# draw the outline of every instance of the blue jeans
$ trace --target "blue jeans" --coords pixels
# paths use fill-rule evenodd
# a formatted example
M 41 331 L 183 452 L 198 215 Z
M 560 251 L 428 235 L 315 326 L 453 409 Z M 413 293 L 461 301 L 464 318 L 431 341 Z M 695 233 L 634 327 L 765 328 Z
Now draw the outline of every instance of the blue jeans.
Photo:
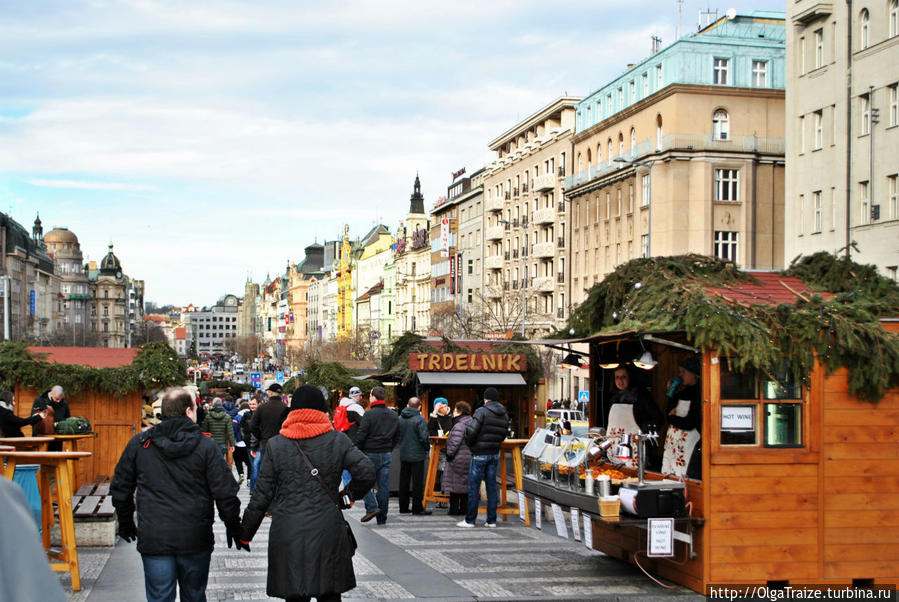
M 170 602 L 175 600 L 177 582 L 181 602 L 205 602 L 207 583 L 212 550 L 194 554 L 158 556 L 160 555 L 142 555 L 145 580 L 145 591 L 148 602 Z
M 389 477 L 392 460 L 392 452 L 384 452 L 382 453 L 368 453 L 364 454 L 374 463 L 376 477 L 375 482 L 375 487 L 377 491 L 376 497 L 371 491 L 367 492 L 363 499 L 367 513 L 377 510 L 381 510 L 376 520 L 378 524 L 382 524 L 386 523 L 388 511 L 389 495 Z
M 259 450 L 255 458 L 252 458 L 251 465 L 250 486 L 250 492 L 252 493 L 255 488 L 255 484 L 258 477 L 260 467 L 262 458 L 262 452 L 263 451 Z
M 499 454 L 491 455 L 472 455 L 469 473 L 469 486 L 467 514 L 465 520 L 470 524 L 476 523 L 480 498 L 480 483 L 484 479 L 487 498 L 487 506 L 486 523 L 495 525 L 497 517 L 497 488 L 496 478 L 499 461 Z

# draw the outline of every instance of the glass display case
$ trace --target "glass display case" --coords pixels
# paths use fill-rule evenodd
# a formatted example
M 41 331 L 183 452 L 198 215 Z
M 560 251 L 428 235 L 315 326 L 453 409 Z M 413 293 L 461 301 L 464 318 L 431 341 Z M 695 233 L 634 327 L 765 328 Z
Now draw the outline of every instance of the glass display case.
M 549 433 L 547 438 L 550 442 L 545 445 L 538 458 L 538 479 L 549 483 L 553 483 L 554 466 L 561 456 L 564 449 L 572 435 L 560 435 L 556 433 Z
M 580 478 L 582 469 L 585 469 L 586 453 L 590 441 L 588 437 L 572 435 L 563 442 L 560 453 L 553 467 L 553 480 L 556 487 L 578 491 L 583 487 Z
M 552 434 L 546 429 L 537 429 L 522 451 L 524 467 L 524 477 L 535 479 L 539 479 L 539 468 L 540 464 L 539 459 L 546 445 L 551 444 L 552 438 Z

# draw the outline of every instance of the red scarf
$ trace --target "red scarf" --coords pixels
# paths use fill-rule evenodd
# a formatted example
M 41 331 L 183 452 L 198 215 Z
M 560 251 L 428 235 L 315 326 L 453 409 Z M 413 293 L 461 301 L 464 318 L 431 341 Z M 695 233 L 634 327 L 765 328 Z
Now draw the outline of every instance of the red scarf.
M 382 405 L 386 405 L 386 401 L 384 400 L 375 400 L 370 403 L 370 406 L 375 407 L 373 406 Z
M 281 435 L 287 438 L 294 439 L 302 439 L 311 438 L 333 430 L 333 426 L 327 414 L 318 410 L 308 409 L 299 409 L 290 412 L 284 422 L 280 431 Z

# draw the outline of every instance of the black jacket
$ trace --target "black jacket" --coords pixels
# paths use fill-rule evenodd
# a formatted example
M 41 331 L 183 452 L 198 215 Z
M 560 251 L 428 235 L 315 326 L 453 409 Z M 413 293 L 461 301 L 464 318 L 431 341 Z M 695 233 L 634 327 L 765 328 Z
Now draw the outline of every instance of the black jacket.
M 349 542 L 345 536 L 341 513 L 319 481 L 313 477 L 297 449 L 300 445 L 333 494 L 337 496 L 342 470 L 348 469 L 352 477 L 348 487 L 351 497 L 359 499 L 373 486 L 375 476 L 372 462 L 342 433 L 334 430 L 309 438 L 291 440 L 281 434 L 270 439 L 264 453 L 254 491 L 243 517 L 242 538 L 249 542 L 259 528 L 267 510 L 272 514 L 268 543 L 267 594 L 272 597 L 305 596 L 315 597 L 325 593 L 341 593 L 354 588 L 356 584 Z
M 363 416 L 356 439 L 356 446 L 365 453 L 378 453 L 391 452 L 399 440 L 399 419 L 396 413 L 382 404 L 373 405 Z
M 72 416 L 67 402 L 64 398 L 58 402 L 51 401 L 49 397 L 50 390 L 48 389 L 35 399 L 31 410 L 31 414 L 37 413 L 49 406 L 53 408 L 54 412 L 54 422 L 60 422 Z
M 217 445 L 202 433 L 198 425 L 185 417 L 164 420 L 158 425 L 131 438 L 119 460 L 110 487 L 110 492 L 120 521 L 132 517 L 135 509 L 134 493 L 137 488 L 138 526 L 137 550 L 143 555 L 166 555 L 198 553 L 212 550 L 214 546 L 213 524 L 214 518 L 213 500 L 218 507 L 219 516 L 227 524 L 240 525 L 240 502 L 237 496 L 238 486 Z
M 251 429 L 253 419 L 255 415 L 255 411 L 249 411 L 245 412 L 240 420 L 240 428 L 241 436 L 247 447 L 254 450 L 258 450 L 258 442 L 252 434 Z
M 471 455 L 491 455 L 499 453 L 501 444 L 508 435 L 509 419 L 505 406 L 497 401 L 489 401 L 476 410 L 465 431 L 465 440 L 471 450 Z
M 428 423 L 428 431 L 430 436 L 438 436 L 438 429 L 443 429 L 443 436 L 447 436 L 453 426 L 453 417 L 449 414 L 444 415 L 430 415 Z
M 13 411 L 4 407 L 0 407 L 0 434 L 4 437 L 22 437 L 21 427 L 35 424 L 41 420 L 40 416 L 36 414 L 27 418 L 22 418 L 15 415 Z
M 696 429 L 701 430 L 702 409 L 701 400 L 701 392 L 699 384 L 694 385 L 684 386 L 673 395 L 673 397 L 669 397 L 667 410 L 669 413 L 667 417 L 669 424 L 685 431 Z M 690 405 L 687 415 L 683 417 L 672 415 L 670 413 L 682 399 L 690 401 Z
M 281 397 L 273 397 L 264 403 L 258 406 L 252 417 L 251 434 L 255 437 L 259 447 L 264 452 L 268 440 L 278 434 L 281 428 L 283 422 L 289 412 L 289 408 L 282 402 Z

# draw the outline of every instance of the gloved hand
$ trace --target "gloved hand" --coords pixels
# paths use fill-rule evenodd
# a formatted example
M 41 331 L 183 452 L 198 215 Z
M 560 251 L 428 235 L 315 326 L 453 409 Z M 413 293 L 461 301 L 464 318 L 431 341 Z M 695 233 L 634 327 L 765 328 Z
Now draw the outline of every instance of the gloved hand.
M 226 523 L 226 541 L 228 548 L 231 548 L 233 543 L 237 550 L 244 549 L 250 552 L 249 541 L 241 541 L 241 524 L 239 519 L 235 518 L 234 520 L 231 520 Z
M 137 536 L 137 529 L 132 515 L 119 516 L 119 523 L 118 532 L 120 537 L 125 541 L 129 543 L 136 540 Z

